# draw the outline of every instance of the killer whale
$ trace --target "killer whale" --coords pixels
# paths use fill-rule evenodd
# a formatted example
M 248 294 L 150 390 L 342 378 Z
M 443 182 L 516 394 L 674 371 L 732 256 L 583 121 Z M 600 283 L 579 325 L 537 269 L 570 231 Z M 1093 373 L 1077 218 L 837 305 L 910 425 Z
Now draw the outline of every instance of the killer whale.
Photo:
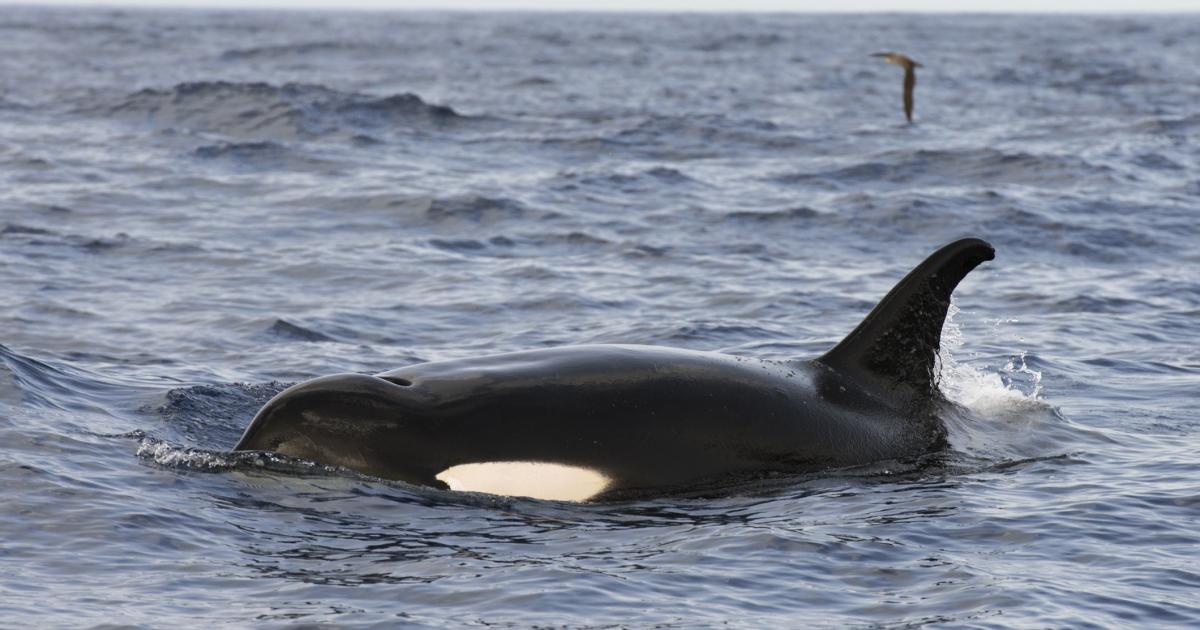
M 269 451 L 348 468 L 377 477 L 439 488 L 572 500 L 600 500 L 672 492 L 700 484 L 777 473 L 801 473 L 915 456 L 943 447 L 946 431 L 936 412 L 940 403 L 935 360 L 952 291 L 973 268 L 995 256 L 990 244 L 969 237 L 943 246 L 908 273 L 840 343 L 818 358 L 804 361 L 767 361 L 718 353 L 633 345 L 582 345 L 424 363 L 373 375 L 343 374 L 321 377 L 289 387 L 262 406 L 233 450 Z

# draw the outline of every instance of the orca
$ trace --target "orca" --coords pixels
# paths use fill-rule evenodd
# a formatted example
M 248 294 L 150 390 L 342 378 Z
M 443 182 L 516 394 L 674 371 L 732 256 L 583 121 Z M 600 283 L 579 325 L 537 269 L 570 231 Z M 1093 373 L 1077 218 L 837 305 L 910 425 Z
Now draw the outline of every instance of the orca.
M 559 500 L 598 501 L 674 493 L 708 484 L 782 474 L 814 472 L 919 456 L 945 447 L 946 430 L 937 413 L 941 403 L 936 362 L 942 328 L 953 290 L 972 269 L 995 256 L 991 245 L 969 237 L 943 246 L 907 274 L 843 341 L 817 359 L 789 361 L 762 360 L 728 354 L 638 345 L 579 345 L 424 363 L 373 375 L 339 373 L 290 386 L 262 406 L 233 450 L 267 451 L 343 467 L 372 476 L 437 488 Z

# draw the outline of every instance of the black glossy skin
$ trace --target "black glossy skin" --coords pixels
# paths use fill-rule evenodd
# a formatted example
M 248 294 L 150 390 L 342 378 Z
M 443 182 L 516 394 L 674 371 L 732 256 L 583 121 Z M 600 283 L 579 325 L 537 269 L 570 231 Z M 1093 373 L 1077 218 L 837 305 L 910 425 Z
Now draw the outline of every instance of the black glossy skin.
M 808 471 L 901 457 L 931 449 L 942 439 L 941 423 L 929 415 L 898 423 L 895 410 L 822 365 L 811 362 L 779 363 L 713 353 L 645 346 L 593 345 L 531 351 L 415 365 L 374 376 L 347 374 L 318 378 L 287 389 L 262 409 L 236 450 L 274 450 L 298 457 L 342 465 L 371 475 L 440 487 L 434 475 L 454 465 L 474 462 L 533 461 L 580 465 L 599 470 L 614 480 L 609 491 L 669 488 L 723 477 L 775 471 Z
M 953 289 L 978 264 L 993 257 L 992 247 L 977 239 L 963 239 L 942 247 L 910 272 L 840 344 L 813 361 L 773 362 L 714 353 L 645 346 L 609 345 L 576 346 L 419 364 L 376 375 L 343 374 L 313 379 L 282 391 L 259 411 L 234 450 L 267 450 L 348 468 L 379 477 L 444 488 L 435 476 L 455 464 L 527 461 L 580 466 L 598 470 L 613 480 L 600 498 L 676 490 L 717 480 L 783 472 L 805 472 L 919 455 L 944 445 L 944 428 L 936 412 L 941 399 L 934 370 L 941 330 Z

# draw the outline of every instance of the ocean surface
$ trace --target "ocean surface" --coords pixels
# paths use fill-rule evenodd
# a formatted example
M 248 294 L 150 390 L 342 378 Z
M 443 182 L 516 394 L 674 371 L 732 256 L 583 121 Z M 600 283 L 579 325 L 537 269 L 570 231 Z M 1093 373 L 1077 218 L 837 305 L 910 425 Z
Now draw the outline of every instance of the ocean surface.
M 376 627 L 1200 627 L 1200 15 L 1150 17 L 601 15 L 44 10 L 3 7 L 0 23 L 0 627 L 269 627 L 295 624 Z M 943 341 L 941 390 L 962 408 L 948 420 L 951 449 L 934 464 L 887 463 L 698 496 L 603 504 L 576 504 L 418 489 L 304 462 L 228 452 L 261 403 L 291 382 L 342 371 L 376 372 L 424 361 L 580 343 L 656 344 L 775 359 L 815 357 L 843 337 L 899 278 L 939 245 L 964 235 L 987 238 L 998 254 L 961 284 Z M 900 70 L 868 55 L 896 49 L 919 60 L 915 125 L 904 124 Z

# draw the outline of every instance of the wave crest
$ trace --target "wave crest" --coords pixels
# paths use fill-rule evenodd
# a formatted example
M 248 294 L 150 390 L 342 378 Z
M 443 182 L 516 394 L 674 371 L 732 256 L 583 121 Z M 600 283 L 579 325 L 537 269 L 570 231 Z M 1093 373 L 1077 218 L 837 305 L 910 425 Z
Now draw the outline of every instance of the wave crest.
M 158 129 L 180 129 L 221 134 L 229 137 L 284 140 L 313 138 L 343 132 L 352 136 L 383 129 L 440 129 L 467 118 L 448 106 L 427 103 L 416 94 L 404 93 L 381 97 L 337 90 L 314 84 L 288 83 L 280 86 L 259 82 L 202 81 L 181 83 L 169 89 L 145 89 L 129 95 L 99 113 L 115 118 L 148 123 Z

